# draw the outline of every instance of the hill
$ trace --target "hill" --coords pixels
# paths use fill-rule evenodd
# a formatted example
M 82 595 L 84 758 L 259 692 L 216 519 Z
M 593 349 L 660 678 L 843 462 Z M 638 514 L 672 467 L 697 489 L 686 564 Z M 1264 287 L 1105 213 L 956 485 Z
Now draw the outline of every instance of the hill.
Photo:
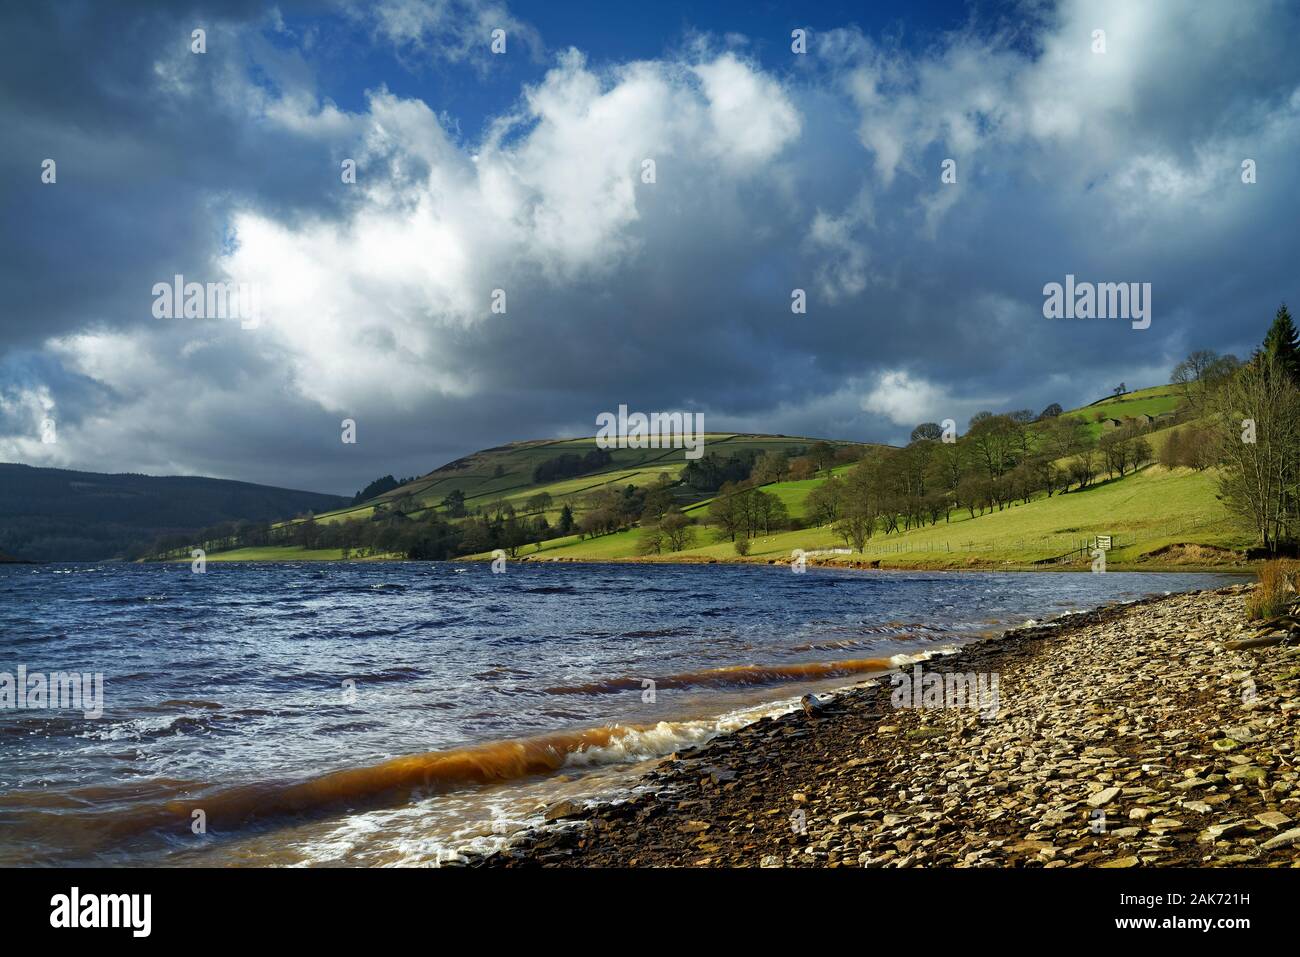
M 1012 413 L 987 418 L 959 441 L 962 481 L 949 485 L 940 443 L 914 442 L 904 449 L 776 435 L 710 434 L 702 461 L 687 461 L 680 449 L 598 449 L 594 437 L 519 442 L 474 453 L 360 503 L 313 516 L 278 522 L 235 540 L 215 536 L 202 542 L 212 560 L 316 560 L 406 558 L 488 558 L 500 547 L 519 560 L 629 561 L 788 561 L 796 549 L 818 553 L 813 562 L 847 562 L 888 567 L 964 568 L 1071 564 L 1087 566 L 1098 536 L 1111 536 L 1110 564 L 1126 566 L 1236 563 L 1250 543 L 1219 500 L 1215 470 L 1185 467 L 1181 457 L 1162 455 L 1171 436 L 1197 426 L 1188 420 L 1184 394 L 1167 385 L 1100 399 L 1052 419 Z M 863 459 L 891 504 L 873 520 L 872 536 L 848 555 L 845 525 L 826 517 L 827 475 L 850 479 Z M 746 512 L 748 551 L 739 555 L 732 534 L 721 535 L 716 523 L 732 506 Z M 983 464 L 998 444 L 1014 467 L 1003 474 L 983 472 Z M 686 531 L 670 539 L 659 517 L 674 512 Z M 758 506 L 776 519 L 753 524 Z M 837 484 L 831 497 L 843 502 L 844 487 Z M 179 548 L 163 558 L 186 557 Z
M 583 456 L 597 449 L 594 437 L 517 442 L 473 453 L 362 503 L 316 515 L 315 522 L 328 523 L 349 519 L 365 519 L 400 502 L 405 515 L 417 517 L 427 510 L 448 511 L 443 503 L 456 492 L 463 497 L 463 506 L 470 511 L 485 505 L 507 504 L 518 510 L 557 516 L 564 503 L 575 505 L 585 496 L 600 488 L 648 487 L 662 480 L 678 481 L 689 463 L 681 449 L 609 449 L 610 463 L 591 471 L 555 480 L 536 480 L 536 468 L 567 454 Z M 823 439 L 761 434 L 709 433 L 704 436 L 706 455 L 725 456 L 782 452 L 795 457 Z M 678 487 L 673 496 L 684 507 L 708 497 Z M 551 504 L 544 509 L 528 509 L 527 502 L 541 495 L 550 496 Z M 863 449 L 870 447 L 845 441 L 829 441 L 832 446 L 845 449 Z
M 1107 565 L 1179 564 L 1216 565 L 1238 561 L 1239 552 L 1250 544 L 1249 536 L 1234 525 L 1216 495 L 1214 472 L 1150 466 L 1120 479 L 1112 479 L 1078 491 L 1047 497 L 974 516 L 955 511 L 948 521 L 889 535 L 876 533 L 860 554 L 814 556 L 813 563 L 867 563 L 889 568 L 963 568 L 1045 564 L 1069 556 L 1068 564 L 1089 565 L 1092 544 L 1098 535 L 1111 535 L 1115 543 Z M 609 561 L 638 559 L 639 530 L 634 529 L 582 541 L 576 536 L 545 543 L 539 551 L 526 550 L 520 557 L 529 560 Z M 811 552 L 843 549 L 847 544 L 827 526 L 781 532 L 753 540 L 748 562 L 789 562 L 795 549 Z M 705 529 L 698 529 L 695 546 L 661 558 L 679 561 L 740 561 L 729 541 L 715 542 Z M 764 487 L 779 494 L 785 491 L 782 484 Z
M 158 477 L 135 474 L 105 474 L 0 463 L 0 551 L 29 560 L 93 561 L 142 554 L 159 538 L 190 533 L 200 528 L 226 522 L 263 522 L 312 510 L 334 509 L 347 500 L 338 496 L 202 477 Z

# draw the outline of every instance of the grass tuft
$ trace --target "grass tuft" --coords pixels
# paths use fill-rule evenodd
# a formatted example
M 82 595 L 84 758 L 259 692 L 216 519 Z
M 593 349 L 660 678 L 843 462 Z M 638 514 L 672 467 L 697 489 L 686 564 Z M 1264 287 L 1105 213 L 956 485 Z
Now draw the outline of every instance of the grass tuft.
M 1285 614 L 1300 588 L 1300 563 L 1285 559 L 1278 559 L 1263 563 L 1258 570 L 1259 585 L 1247 601 L 1247 616 L 1249 620 L 1269 619 Z

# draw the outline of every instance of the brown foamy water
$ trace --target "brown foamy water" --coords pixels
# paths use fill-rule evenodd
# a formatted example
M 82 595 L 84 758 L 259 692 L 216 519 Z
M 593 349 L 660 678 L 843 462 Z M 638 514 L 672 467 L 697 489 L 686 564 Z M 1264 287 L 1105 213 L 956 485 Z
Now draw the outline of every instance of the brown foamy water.
M 0 673 L 97 673 L 103 680 L 102 715 L 54 703 L 0 709 L 0 864 L 426 864 L 448 859 L 460 849 L 500 844 L 554 800 L 608 797 L 633 786 L 648 762 L 793 704 L 801 693 L 843 686 L 1005 625 L 1147 593 L 1218 584 L 1205 575 L 879 574 L 811 568 L 804 576 L 766 567 L 512 565 L 505 576 L 475 564 L 214 565 L 205 576 L 190 575 L 186 566 L 0 566 L 0 635 L 9 658 Z

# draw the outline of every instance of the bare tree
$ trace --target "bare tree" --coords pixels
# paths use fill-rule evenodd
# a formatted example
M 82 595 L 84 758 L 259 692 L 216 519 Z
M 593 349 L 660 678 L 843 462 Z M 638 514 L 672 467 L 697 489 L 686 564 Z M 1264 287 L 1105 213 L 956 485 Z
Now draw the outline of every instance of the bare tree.
M 1194 413 L 1198 415 L 1203 414 L 1206 401 L 1215 390 L 1227 380 L 1240 365 L 1236 357 L 1231 355 L 1221 355 L 1211 350 L 1196 350 L 1176 366 L 1171 373 L 1171 380 Z
M 1292 539 L 1297 529 L 1297 482 L 1300 477 L 1300 392 L 1274 357 L 1259 354 L 1228 380 L 1216 393 L 1211 412 L 1216 427 L 1222 470 L 1219 483 L 1221 495 L 1228 508 L 1254 530 L 1267 552 L 1276 553 L 1279 543 Z
M 661 519 L 659 527 L 670 551 L 679 551 L 692 544 L 694 537 L 694 529 L 689 520 L 685 515 L 677 511 L 671 511 Z

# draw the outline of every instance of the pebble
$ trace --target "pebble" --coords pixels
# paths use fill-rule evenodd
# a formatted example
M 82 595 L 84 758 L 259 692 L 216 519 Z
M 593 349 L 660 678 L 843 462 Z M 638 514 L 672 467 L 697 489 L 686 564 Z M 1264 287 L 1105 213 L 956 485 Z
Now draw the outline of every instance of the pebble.
M 996 718 L 986 720 L 970 709 L 895 709 L 887 680 L 841 689 L 810 717 L 801 710 L 752 724 L 661 763 L 648 779 L 654 786 L 626 801 L 592 807 L 555 805 L 544 816 L 559 823 L 520 833 L 507 851 L 470 857 L 470 866 L 620 866 L 801 867 L 1300 867 L 1300 773 L 1300 682 L 1295 681 L 1296 649 L 1280 646 L 1228 651 L 1222 641 L 1248 634 L 1244 612 L 1247 584 L 1149 599 L 1017 629 L 926 662 L 926 670 L 998 674 L 1000 703 Z

